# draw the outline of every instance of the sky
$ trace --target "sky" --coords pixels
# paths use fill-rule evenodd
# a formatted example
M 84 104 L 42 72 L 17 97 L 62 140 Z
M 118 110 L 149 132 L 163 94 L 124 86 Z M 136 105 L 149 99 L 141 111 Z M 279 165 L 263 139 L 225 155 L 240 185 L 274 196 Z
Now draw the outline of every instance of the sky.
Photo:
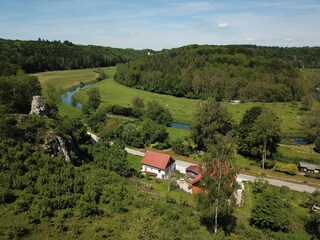
M 300 46 L 320 46 L 320 0 L 261 0 L 206 0 L 202 1 L 188 0 L 0 0 L 0 38 L 8 39 L 37 40 L 38 38 L 50 40 L 69 40 L 76 44 L 109 46 L 113 47 L 143 49 L 148 48 L 156 50 L 178 47 L 191 44 L 211 44 L 215 45 L 238 44 L 253 44 L 265 46 L 281 46 L 285 47 Z

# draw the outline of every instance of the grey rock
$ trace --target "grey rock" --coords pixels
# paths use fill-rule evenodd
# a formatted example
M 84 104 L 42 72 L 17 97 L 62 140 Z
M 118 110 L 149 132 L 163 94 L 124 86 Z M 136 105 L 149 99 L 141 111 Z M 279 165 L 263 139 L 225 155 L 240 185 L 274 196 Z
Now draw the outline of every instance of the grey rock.
M 47 116 L 48 112 L 49 114 L 50 109 L 48 105 L 45 101 L 45 99 L 41 96 L 33 96 L 32 102 L 31 105 L 31 110 L 29 114 L 34 114 L 42 116 Z

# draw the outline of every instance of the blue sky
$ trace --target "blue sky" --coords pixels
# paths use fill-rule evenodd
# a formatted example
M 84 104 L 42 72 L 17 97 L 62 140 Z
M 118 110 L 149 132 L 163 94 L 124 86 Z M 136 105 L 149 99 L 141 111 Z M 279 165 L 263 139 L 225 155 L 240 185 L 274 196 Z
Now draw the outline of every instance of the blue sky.
M 69 40 L 78 44 L 90 44 L 126 48 L 133 48 L 137 49 L 150 48 L 157 50 L 192 44 L 254 44 L 268 46 L 320 46 L 320 0 L 281 0 L 277 1 L 241 0 L 198 1 L 180 0 L 56 0 L 0 0 L 0 38 L 34 40 L 39 38 L 51 40 Z

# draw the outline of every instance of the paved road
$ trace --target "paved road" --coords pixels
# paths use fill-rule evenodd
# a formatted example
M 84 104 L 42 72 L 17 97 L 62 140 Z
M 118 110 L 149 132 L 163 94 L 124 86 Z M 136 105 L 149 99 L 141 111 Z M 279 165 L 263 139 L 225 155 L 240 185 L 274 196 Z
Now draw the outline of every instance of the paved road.
M 315 191 L 316 189 L 317 188 L 306 185 L 287 182 L 268 178 L 263 178 L 267 181 L 272 185 L 281 187 L 282 186 L 286 186 L 293 190 L 295 190 L 301 192 L 307 192 L 311 193 Z M 176 161 L 176 169 L 182 173 L 186 173 L 186 168 L 190 166 L 191 165 L 197 165 L 184 161 L 175 159 Z M 256 177 L 249 175 L 243 174 L 239 174 L 238 177 L 238 181 L 253 181 L 257 178 Z M 145 153 L 140 151 L 129 148 L 126 147 L 125 150 L 129 153 L 134 155 L 143 156 L 145 155 Z M 99 139 L 99 137 L 93 133 L 87 132 L 92 138 L 96 143 Z
M 139 151 L 125 147 L 125 150 L 129 153 L 133 155 L 143 156 L 146 154 L 143 152 Z
M 268 181 L 271 185 L 282 187 L 280 186 L 286 186 L 293 190 L 295 190 L 301 192 L 307 192 L 311 193 L 315 191 L 316 189 L 317 188 L 313 187 L 307 185 L 299 184 L 288 182 L 272 179 L 268 178 L 264 178 L 264 180 Z M 256 178 L 253 176 L 243 174 L 239 174 L 238 176 L 238 180 L 250 181 L 254 181 Z

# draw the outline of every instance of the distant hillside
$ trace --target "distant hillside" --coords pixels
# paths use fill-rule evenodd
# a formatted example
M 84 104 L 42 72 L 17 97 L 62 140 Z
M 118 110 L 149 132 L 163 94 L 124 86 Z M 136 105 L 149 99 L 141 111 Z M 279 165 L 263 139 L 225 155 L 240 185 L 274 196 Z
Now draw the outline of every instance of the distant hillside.
M 62 42 L 58 41 L 52 41 L 52 42 L 45 40 L 32 41 L 10 40 L 0 39 L 0 75 L 14 75 L 19 69 L 23 69 L 25 72 L 30 73 L 54 70 L 77 69 L 98 67 L 113 66 L 118 63 L 122 63 L 146 57 L 151 50 L 145 50 L 123 49 L 98 46 L 90 46 L 77 45 L 67 41 Z
M 152 55 L 145 59 L 118 65 L 117 70 L 116 80 L 120 83 L 133 87 L 155 92 L 192 98 L 205 98 L 212 97 L 220 101 L 222 100 L 239 99 L 246 101 L 253 101 L 272 102 L 298 100 L 313 88 L 314 83 L 304 80 L 298 68 L 299 67 L 314 67 L 319 66 L 320 54 L 320 48 L 283 48 L 267 47 L 245 46 L 208 46 L 191 45 L 189 46 L 167 50 Z
M 320 68 L 320 47 L 268 47 L 252 45 L 232 45 L 228 46 L 228 52 L 240 53 L 242 52 L 250 55 L 261 56 L 271 60 L 274 59 L 279 59 L 284 61 L 294 67 L 305 68 Z

